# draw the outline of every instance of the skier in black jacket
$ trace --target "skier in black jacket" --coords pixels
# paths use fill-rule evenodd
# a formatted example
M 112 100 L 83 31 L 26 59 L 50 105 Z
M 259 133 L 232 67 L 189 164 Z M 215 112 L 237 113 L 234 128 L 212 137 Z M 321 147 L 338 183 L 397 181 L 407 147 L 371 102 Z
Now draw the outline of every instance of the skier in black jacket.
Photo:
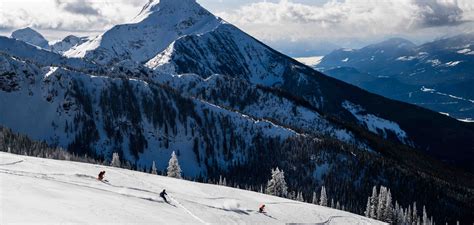
M 163 198 L 166 203 L 168 203 L 167 199 L 166 199 L 165 195 L 167 195 L 165 188 L 160 194 L 160 197 Z

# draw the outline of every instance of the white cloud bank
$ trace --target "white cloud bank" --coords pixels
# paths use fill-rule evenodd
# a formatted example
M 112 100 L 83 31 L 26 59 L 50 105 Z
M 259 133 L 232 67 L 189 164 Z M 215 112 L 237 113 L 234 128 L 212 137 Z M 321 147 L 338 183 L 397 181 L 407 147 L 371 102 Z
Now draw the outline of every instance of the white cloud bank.
M 281 0 L 277 2 L 260 2 L 245 5 L 233 11 L 222 12 L 218 15 L 257 36 L 266 40 L 277 41 L 284 39 L 298 41 L 313 39 L 326 40 L 357 38 L 371 38 L 375 36 L 391 36 L 400 35 L 404 36 L 417 35 L 444 35 L 453 33 L 446 30 L 454 29 L 458 32 L 472 30 L 473 25 L 470 21 L 474 20 L 474 0 L 347 0 L 343 1 L 331 0 L 322 5 L 309 5 L 301 4 L 288 0 Z M 465 25 L 470 22 L 469 26 Z
M 21 28 L 29 26 L 43 31 L 47 37 L 54 38 L 54 32 L 61 31 L 65 33 L 69 32 L 74 33 L 80 32 L 86 34 L 102 32 L 116 24 L 124 23 L 132 19 L 138 13 L 140 9 L 148 0 L 33 0 L 0 0 L 0 30 L 9 30 Z M 53 34 L 47 33 L 52 32 Z
M 342 46 L 354 45 L 356 41 L 361 45 L 390 36 L 400 36 L 412 39 L 431 40 L 437 37 L 469 31 L 473 32 L 474 8 L 474 0 L 328 0 L 323 4 L 311 4 L 311 0 L 303 4 L 301 0 L 283 0 L 263 1 L 257 0 L 253 3 L 249 0 L 236 2 L 232 0 L 226 7 L 226 1 L 216 0 L 197 0 L 204 6 L 208 5 L 219 6 L 218 15 L 267 43 L 281 45 L 281 43 L 300 43 L 299 47 L 304 48 L 308 47 L 308 43 L 320 42 L 323 47 L 329 42 Z M 116 24 L 125 23 L 134 17 L 148 0 L 0 0 L 0 34 L 4 35 L 12 30 L 29 26 L 40 30 L 48 39 L 60 38 L 70 33 L 75 34 L 81 33 L 85 35 L 96 34 L 109 28 Z

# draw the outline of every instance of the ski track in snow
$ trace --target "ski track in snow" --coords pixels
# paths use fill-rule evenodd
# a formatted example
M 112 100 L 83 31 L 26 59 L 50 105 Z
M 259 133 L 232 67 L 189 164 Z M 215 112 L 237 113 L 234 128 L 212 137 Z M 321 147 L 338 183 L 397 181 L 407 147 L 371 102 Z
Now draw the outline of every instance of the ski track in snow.
M 75 224 L 106 223 L 114 224 L 121 223 L 135 224 L 139 223 L 178 224 L 282 224 L 292 222 L 302 222 L 325 221 L 317 224 L 376 224 L 380 222 L 345 212 L 333 209 L 232 188 L 193 182 L 125 170 L 119 168 L 65 161 L 43 159 L 5 153 L 0 152 L 0 181 L 7 183 L 0 192 L 0 199 L 4 204 L 0 204 L 0 212 L 4 213 L 5 217 L 0 217 L 0 224 L 16 224 L 21 222 L 37 224 L 64 224 L 68 221 Z M 269 213 L 262 215 L 251 209 L 262 202 L 269 204 Z M 103 170 L 107 171 L 106 177 L 110 182 L 99 182 L 93 174 Z M 166 188 L 171 203 L 166 204 L 159 196 L 159 191 Z M 104 220 L 103 215 L 111 216 L 111 220 Z M 127 210 L 122 209 L 124 204 L 130 206 Z M 236 201 L 235 206 L 228 201 Z
M 134 197 L 150 201 L 154 201 L 159 202 L 152 198 L 145 198 L 128 194 L 119 193 L 105 189 L 98 188 L 74 182 L 68 182 L 59 180 L 50 176 L 51 175 L 56 176 L 60 175 L 61 176 L 66 176 L 69 174 L 56 174 L 34 173 L 22 171 L 15 171 L 4 169 L 0 169 L 0 173 L 18 176 L 27 176 L 32 178 L 43 179 L 62 183 L 66 184 L 79 186 L 97 190 L 118 194 L 123 195 L 129 197 Z M 206 222 L 193 213 L 178 201 L 174 198 L 170 196 L 167 197 L 174 202 L 187 213 L 201 223 L 206 225 L 211 224 Z M 124 186 L 114 185 L 108 182 L 101 182 L 106 185 L 118 188 L 123 188 L 136 191 L 145 192 L 152 194 L 159 195 L 159 193 L 137 188 L 129 187 Z M 81 174 L 75 174 L 73 175 L 82 178 L 97 179 L 94 177 L 89 175 Z M 1 164 L 0 166 L 12 165 L 23 162 L 23 160 L 11 163 Z M 118 172 L 125 175 L 125 173 Z
M 206 225 L 210 223 L 207 223 L 193 213 L 185 207 L 178 201 L 172 197 L 170 196 L 167 197 L 169 198 L 174 202 L 186 212 L 201 223 Z
M 21 163 L 25 160 L 18 160 L 20 161 L 11 162 L 13 163 L 8 163 L 0 164 L 0 166 L 5 166 L 19 164 L 17 163 Z

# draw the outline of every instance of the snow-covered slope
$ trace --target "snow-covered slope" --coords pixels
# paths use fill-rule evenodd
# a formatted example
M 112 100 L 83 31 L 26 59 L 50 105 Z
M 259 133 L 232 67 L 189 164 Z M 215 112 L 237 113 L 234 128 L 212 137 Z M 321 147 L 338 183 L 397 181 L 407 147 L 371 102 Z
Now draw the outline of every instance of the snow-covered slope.
M 21 41 L 11 38 L 0 36 L 0 54 L 6 54 L 12 57 L 19 58 L 25 63 L 30 63 L 38 65 L 50 65 L 68 67 L 74 68 L 78 70 L 91 71 L 97 70 L 98 67 L 94 64 L 81 59 L 74 59 L 66 58 L 56 53 L 47 50 L 41 49 L 36 46 L 31 45 Z M 6 72 L 8 71 L 0 71 L 0 73 Z
M 294 58 L 298 61 L 306 65 L 314 68 L 318 66 L 318 65 L 322 60 L 324 56 L 314 56 L 310 57 L 300 57 Z
M 54 43 L 50 46 L 51 51 L 61 54 L 62 54 L 76 46 L 82 44 L 88 40 L 90 39 L 86 37 L 77 37 L 73 35 L 70 35 L 61 40 Z
M 62 224 L 66 223 L 85 224 L 96 224 L 100 223 L 117 224 L 273 224 L 298 223 L 335 224 L 382 224 L 384 223 L 350 213 L 329 208 L 227 187 L 198 183 L 103 166 L 65 161 L 59 161 L 14 155 L 0 152 L 0 212 L 0 224 L 32 223 L 39 224 Z M 109 183 L 98 182 L 95 178 L 100 170 L 105 170 Z M 165 203 L 158 195 L 165 188 L 170 199 L 170 204 Z M 267 214 L 262 214 L 257 211 L 260 204 L 266 204 Z
M 53 145 L 60 145 L 82 154 L 86 153 L 108 157 L 115 151 L 120 151 L 124 159 L 149 167 L 153 159 L 165 157 L 173 150 L 178 150 L 185 156 L 186 166 L 182 169 L 190 176 L 206 175 L 207 170 L 206 166 L 212 165 L 227 169 L 233 161 L 244 160 L 256 138 L 278 137 L 283 140 L 300 134 L 288 128 L 280 126 L 263 119 L 254 119 L 240 112 L 232 111 L 199 99 L 181 96 L 171 88 L 135 79 L 114 78 L 106 76 L 96 76 L 62 67 L 40 66 L 23 62 L 7 55 L 0 55 L 0 68 L 5 76 L 0 77 L 0 104 L 8 107 L 0 109 L 0 123 L 38 140 L 44 140 Z M 41 121 L 31 115 L 41 115 Z M 206 162 L 211 158 L 217 157 L 213 162 Z M 159 166 L 164 168 L 165 164 Z
M 31 28 L 27 27 L 27 28 L 20 29 L 15 31 L 11 34 L 11 37 L 25 42 L 38 47 L 46 49 L 49 47 L 48 41 L 39 33 Z
M 134 20 L 130 24 L 118 25 L 101 35 L 88 41 L 81 45 L 66 52 L 65 55 L 71 57 L 83 57 L 91 59 L 102 64 L 129 59 L 134 61 L 143 62 L 153 57 L 162 51 L 175 40 L 183 36 L 191 34 L 200 34 L 214 29 L 224 22 L 203 8 L 194 0 L 155 0 L 148 3 Z

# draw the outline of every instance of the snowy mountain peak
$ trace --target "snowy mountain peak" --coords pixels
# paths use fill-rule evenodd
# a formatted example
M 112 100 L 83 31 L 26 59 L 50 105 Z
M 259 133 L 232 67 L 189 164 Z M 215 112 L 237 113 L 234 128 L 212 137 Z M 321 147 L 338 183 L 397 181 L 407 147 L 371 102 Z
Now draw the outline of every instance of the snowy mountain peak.
M 66 52 L 65 55 L 71 57 L 88 58 L 100 64 L 106 64 L 117 61 L 130 60 L 137 62 L 144 62 L 154 57 L 165 49 L 174 41 L 184 36 L 196 34 L 202 34 L 213 30 L 223 23 L 221 19 L 215 16 L 200 6 L 195 0 L 163 0 L 159 1 L 151 1 L 145 5 L 141 12 L 128 24 L 118 25 L 95 38 L 80 45 Z
M 138 22 L 149 17 L 152 13 L 158 13 L 162 14 L 163 13 L 168 14 L 172 13 L 172 18 L 180 17 L 184 15 L 188 15 L 188 16 L 194 12 L 205 12 L 206 10 L 199 5 L 195 0 L 150 0 L 143 8 L 134 20 L 134 22 Z M 210 14 L 209 12 L 206 13 Z
M 177 8 L 177 9 L 181 8 L 190 7 L 190 6 L 195 7 L 197 6 L 200 7 L 198 3 L 194 0 L 151 0 L 150 2 L 146 4 L 144 8 L 153 11 L 157 11 L 161 9 L 159 8 Z
M 25 42 L 29 44 L 37 46 L 45 49 L 49 47 L 48 41 L 38 32 L 32 29 L 32 28 L 27 27 L 25 28 L 14 31 L 11 35 L 12 38 Z

